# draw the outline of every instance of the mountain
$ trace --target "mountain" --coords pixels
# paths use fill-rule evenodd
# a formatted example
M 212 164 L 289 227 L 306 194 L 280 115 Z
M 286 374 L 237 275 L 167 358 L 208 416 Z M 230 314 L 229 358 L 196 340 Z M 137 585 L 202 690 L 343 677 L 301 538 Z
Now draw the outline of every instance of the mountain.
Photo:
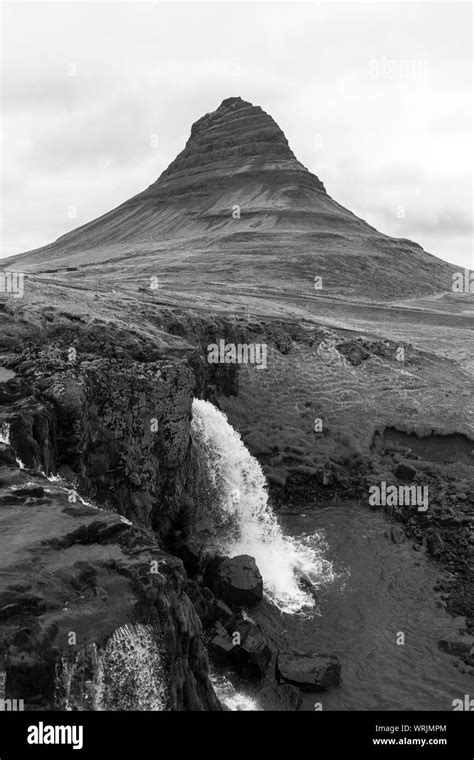
M 260 588 L 259 576 L 246 554 L 227 572 L 208 535 L 222 529 L 255 545 L 254 519 L 267 515 L 264 482 L 249 452 L 262 466 L 271 500 L 292 540 L 306 534 L 298 584 L 306 592 L 313 588 L 305 565 L 314 548 L 323 553 L 313 569 L 324 574 L 326 558 L 338 557 L 334 591 L 340 596 L 341 547 L 348 547 L 362 581 L 372 576 L 376 608 L 384 594 L 389 601 L 396 567 L 400 584 L 442 616 L 428 580 L 443 572 L 442 600 L 456 621 L 465 619 L 467 628 L 437 646 L 463 659 L 456 676 L 466 678 L 474 622 L 472 544 L 474 501 L 473 296 L 451 292 L 452 268 L 413 243 L 384 236 L 332 200 L 321 181 L 297 161 L 278 125 L 259 108 L 233 97 L 195 123 L 185 149 L 153 185 L 114 210 L 45 247 L 2 262 L 16 271 L 29 271 L 22 293 L 0 293 L 0 537 L 0 692 L 4 681 L 6 699 L 24 699 L 26 709 L 143 709 L 143 699 L 154 711 L 165 686 L 167 710 L 220 710 L 208 672 L 208 653 L 224 666 L 228 678 L 271 709 L 296 710 L 301 696 L 281 675 L 292 668 L 287 641 L 299 663 L 309 641 L 321 666 L 320 616 L 313 636 L 266 604 L 245 617 L 234 591 Z M 406 503 L 366 510 L 373 487 L 429 493 L 428 514 Z M 265 585 L 287 577 L 279 534 L 272 529 L 263 535 L 267 568 L 259 568 Z M 266 362 L 208 360 L 220 342 L 256 350 Z M 446 679 L 439 654 L 426 658 L 429 678 Z M 334 526 L 322 542 L 312 540 L 324 512 Z M 357 689 L 341 693 L 341 705 L 360 705 Z M 375 553 L 378 561 L 360 575 L 362 552 Z M 411 686 L 415 699 L 423 680 L 418 657 Z M 344 668 L 358 666 L 343 635 Z M 330 615 L 324 631 L 331 650 L 334 615 Z M 436 646 L 436 628 L 423 618 L 432 645 Z M 154 681 L 141 678 L 144 657 Z M 241 647 L 232 647 L 234 631 L 242 634 Z M 315 276 L 322 276 L 323 290 L 315 290 Z M 425 562 L 431 556 L 437 561 L 431 572 Z M 158 650 L 167 669 L 163 681 Z
M 240 291 L 297 294 L 314 297 L 314 277 L 322 277 L 322 293 L 374 300 L 450 291 L 454 267 L 425 252 L 418 244 L 405 239 L 395 239 L 379 232 L 330 197 L 321 181 L 296 159 L 281 128 L 263 109 L 234 96 L 194 123 L 185 148 L 152 185 L 105 215 L 64 235 L 48 246 L 5 260 L 5 266 L 20 266 L 28 271 L 56 271 L 74 267 L 113 282 L 120 272 L 120 282 L 137 283 L 159 273 L 168 287 L 179 288 L 180 280 L 192 271 L 196 287 L 209 285 L 210 276 L 220 279 L 220 289 L 238 285 Z

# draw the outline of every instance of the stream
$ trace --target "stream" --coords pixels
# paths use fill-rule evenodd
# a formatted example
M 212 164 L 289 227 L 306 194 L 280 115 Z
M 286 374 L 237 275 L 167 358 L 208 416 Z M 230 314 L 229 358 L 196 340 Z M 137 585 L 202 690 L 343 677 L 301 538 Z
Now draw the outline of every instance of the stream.
M 326 544 L 325 557 L 332 562 L 335 578 L 319 588 L 317 609 L 298 615 L 283 614 L 267 603 L 253 616 L 270 637 L 275 630 L 283 630 L 278 637 L 279 647 L 336 654 L 342 662 L 342 682 L 340 687 L 328 692 L 304 695 L 302 710 L 315 710 L 315 702 L 321 702 L 323 710 L 452 710 L 452 700 L 473 692 L 472 676 L 462 673 L 454 663 L 464 666 L 461 662 L 438 650 L 438 639 L 459 635 L 464 618 L 454 618 L 445 611 L 433 588 L 440 574 L 435 565 L 421 552 L 414 551 L 410 540 L 396 545 L 384 535 L 390 524 L 384 515 L 353 503 L 308 509 L 301 515 L 281 516 L 280 521 L 285 534 L 296 537 L 319 535 L 318 541 Z M 398 633 L 404 633 L 404 645 L 397 644 Z

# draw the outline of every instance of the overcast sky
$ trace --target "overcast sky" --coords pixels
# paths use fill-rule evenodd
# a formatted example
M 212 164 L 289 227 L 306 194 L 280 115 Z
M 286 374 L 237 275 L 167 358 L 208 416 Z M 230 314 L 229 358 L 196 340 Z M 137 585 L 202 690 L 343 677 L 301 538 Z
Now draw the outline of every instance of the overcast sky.
M 193 122 L 231 96 L 239 95 L 269 112 L 284 131 L 297 158 L 323 181 L 330 196 L 385 233 L 415 240 L 432 253 L 456 264 L 473 267 L 472 240 L 472 49 L 471 4 L 450 2 L 304 3 L 64 2 L 4 3 L 2 101 L 3 114 L 2 257 L 35 248 L 109 210 L 151 184 L 184 146 Z

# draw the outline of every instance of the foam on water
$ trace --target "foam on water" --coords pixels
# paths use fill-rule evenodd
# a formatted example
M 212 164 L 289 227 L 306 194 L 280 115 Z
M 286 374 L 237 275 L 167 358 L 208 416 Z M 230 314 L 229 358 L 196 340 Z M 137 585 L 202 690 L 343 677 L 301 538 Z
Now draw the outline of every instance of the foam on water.
M 49 475 L 47 475 L 44 471 L 40 469 L 40 474 L 50 482 L 61 482 L 62 478 L 58 475 L 53 474 Z
M 237 690 L 228 678 L 223 674 L 217 674 L 212 671 L 209 674 L 209 678 L 212 684 L 217 697 L 220 702 L 231 711 L 260 711 L 261 709 L 256 700 L 242 692 Z
M 219 511 L 225 518 L 212 538 L 214 548 L 229 556 L 247 554 L 254 557 L 263 577 L 266 596 L 283 612 L 294 613 L 315 605 L 314 597 L 299 586 L 298 579 L 302 576 L 312 584 L 313 588 L 334 579 L 332 564 L 323 557 L 321 537 L 316 534 L 310 538 L 292 538 L 284 535 L 276 517 L 268 502 L 265 477 L 259 464 L 246 448 L 239 435 L 228 422 L 226 416 L 207 401 L 195 399 L 193 403 L 192 435 L 196 445 L 204 455 L 208 477 L 212 484 Z
M 122 626 L 115 631 L 103 649 L 99 649 L 96 644 L 88 645 L 74 655 L 73 659 L 64 657 L 59 664 L 56 679 L 57 708 L 69 710 L 78 710 L 91 709 L 96 711 L 113 710 L 166 711 L 168 690 L 162 662 L 163 658 L 156 634 L 150 625 L 137 624 Z M 89 679 L 84 682 L 84 672 L 89 674 Z

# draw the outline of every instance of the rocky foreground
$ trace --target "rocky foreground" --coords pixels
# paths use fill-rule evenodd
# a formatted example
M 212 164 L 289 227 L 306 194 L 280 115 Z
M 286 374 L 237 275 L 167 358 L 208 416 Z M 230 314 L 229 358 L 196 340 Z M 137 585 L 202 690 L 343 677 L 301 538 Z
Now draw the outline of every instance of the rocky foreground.
M 166 709 L 184 710 L 222 709 L 209 680 L 209 661 L 249 683 L 266 709 L 298 709 L 301 691 L 331 688 L 339 683 L 340 663 L 327 652 L 279 652 L 245 613 L 262 600 L 262 579 L 252 557 L 230 559 L 209 556 L 200 527 L 207 507 L 199 493 L 197 454 L 189 434 L 193 396 L 207 398 L 224 410 L 268 475 L 273 506 L 297 511 L 310 502 L 360 498 L 368 507 L 370 484 L 418 484 L 429 488 L 429 509 L 424 513 L 408 507 L 385 507 L 391 541 L 411 541 L 415 551 L 426 551 L 446 572 L 439 584 L 449 612 L 467 616 L 466 635 L 439 645 L 472 667 L 474 506 L 473 441 L 468 410 L 471 390 L 470 378 L 444 361 L 409 348 L 401 364 L 390 341 L 352 337 L 314 325 L 188 314 L 173 310 L 150 311 L 132 329 L 58 308 L 7 301 L 2 306 L 2 349 L 0 511 L 2 537 L 0 605 L 2 670 L 6 673 L 6 697 L 24 699 L 29 708 L 91 708 L 97 656 L 122 626 L 150 624 L 164 647 L 163 665 L 167 686 Z M 235 342 L 266 341 L 272 371 L 245 365 L 208 364 L 206 345 L 220 334 Z M 459 405 L 444 416 L 448 381 Z M 430 406 L 414 403 L 422 382 L 430 394 Z M 58 674 L 72 673 L 67 690 Z M 321 431 L 313 429 L 316 417 L 324 422 Z M 104 704 L 115 706 L 113 691 Z M 391 405 L 382 402 L 390 388 Z

